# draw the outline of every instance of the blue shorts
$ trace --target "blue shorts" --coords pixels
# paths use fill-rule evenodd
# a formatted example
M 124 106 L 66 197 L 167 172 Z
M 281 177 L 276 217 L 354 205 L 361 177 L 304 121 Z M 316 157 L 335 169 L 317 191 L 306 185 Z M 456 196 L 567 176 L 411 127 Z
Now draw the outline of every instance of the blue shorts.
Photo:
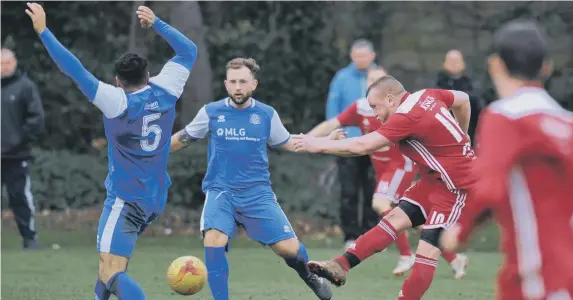
M 158 217 L 160 214 L 152 209 L 148 209 L 136 202 L 127 202 L 116 196 L 111 193 L 108 193 L 99 221 L 97 237 L 97 251 L 105 253 L 109 253 L 129 258 L 133 251 L 138 237 L 152 221 Z
M 206 198 L 201 217 L 201 232 L 211 229 L 215 229 L 224 233 L 230 238 L 232 238 L 238 225 L 242 225 L 245 229 L 249 237 L 265 245 L 271 245 L 280 241 L 297 237 L 289 221 L 278 203 L 275 194 L 269 189 L 253 195 L 242 197 L 229 191 L 219 190 L 209 190 L 206 194 Z

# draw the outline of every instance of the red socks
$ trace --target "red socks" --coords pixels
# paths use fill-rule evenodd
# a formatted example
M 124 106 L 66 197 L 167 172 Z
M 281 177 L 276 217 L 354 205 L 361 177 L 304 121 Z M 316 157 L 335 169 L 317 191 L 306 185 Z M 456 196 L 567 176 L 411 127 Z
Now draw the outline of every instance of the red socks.
M 347 251 L 344 255 L 337 257 L 334 261 L 338 262 L 343 268 L 351 268 L 374 254 L 383 250 L 396 240 L 397 237 L 396 232 L 392 225 L 385 220 L 381 220 L 379 224 L 371 229 L 356 240 L 354 245 L 350 248 Z
M 443 251 L 441 255 L 441 257 L 445 260 L 450 264 L 451 264 L 453 260 L 457 257 L 457 253 L 456 252 L 444 251 Z
M 398 297 L 399 300 L 420 300 L 430 286 L 434 276 L 435 271 L 438 261 L 434 259 L 428 258 L 417 254 L 414 266 L 410 275 L 404 282 Z
M 403 232 L 397 233 L 396 246 L 399 252 L 400 257 L 401 256 L 411 256 L 412 254 L 411 248 L 409 243 L 407 231 L 404 230 Z M 385 215 L 389 214 L 392 210 L 391 209 L 386 211 L 380 216 L 382 220 Z

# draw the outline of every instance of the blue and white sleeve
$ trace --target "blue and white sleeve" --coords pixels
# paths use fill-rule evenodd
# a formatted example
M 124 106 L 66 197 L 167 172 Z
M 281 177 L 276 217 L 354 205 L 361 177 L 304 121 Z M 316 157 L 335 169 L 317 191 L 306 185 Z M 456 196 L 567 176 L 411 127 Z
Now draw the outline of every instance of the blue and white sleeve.
M 184 87 L 197 56 L 197 48 L 195 44 L 183 34 L 160 19 L 156 17 L 153 27 L 157 33 L 165 39 L 174 50 L 176 54 L 172 59 L 167 62 L 159 74 L 149 79 L 152 83 L 167 90 L 170 94 L 179 98 L 183 92 Z
M 270 130 L 270 134 L 268 140 L 269 146 L 273 147 L 277 147 L 287 142 L 290 138 L 290 134 L 287 129 L 283 125 L 277 112 L 275 110 L 271 119 Z
M 202 139 L 206 136 L 209 131 L 209 123 L 210 119 L 204 105 L 198 112 L 192 121 L 192 122 L 187 125 L 184 130 L 191 138 L 196 139 Z
M 121 114 L 127 107 L 127 99 L 125 93 L 120 89 L 104 83 L 96 79 L 96 77 L 88 71 L 74 55 L 59 42 L 49 29 L 45 29 L 40 35 L 41 40 L 45 46 L 49 54 L 62 72 L 67 76 L 70 77 L 79 88 L 83 94 L 87 96 L 89 100 L 101 110 L 107 118 L 114 118 Z

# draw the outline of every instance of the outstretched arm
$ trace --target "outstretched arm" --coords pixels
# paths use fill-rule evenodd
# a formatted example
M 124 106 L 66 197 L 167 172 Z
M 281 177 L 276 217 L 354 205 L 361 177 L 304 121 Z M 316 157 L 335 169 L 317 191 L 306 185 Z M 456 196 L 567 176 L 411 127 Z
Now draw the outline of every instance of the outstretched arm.
M 393 143 L 382 135 L 376 132 L 372 132 L 372 133 L 358 137 L 340 140 L 332 140 L 328 138 L 319 138 L 308 136 L 292 136 L 295 140 L 294 146 L 297 152 L 326 153 L 341 156 L 360 156 L 369 154 L 385 146 L 391 145 Z
M 26 12 L 32 20 L 35 29 L 49 54 L 62 72 L 73 80 L 83 94 L 87 96 L 90 102 L 97 106 L 108 118 L 112 118 L 121 114 L 125 109 L 127 101 L 125 93 L 120 89 L 99 81 L 88 71 L 84 67 L 78 59 L 58 41 L 52 33 L 46 26 L 46 17 L 42 6 L 36 3 L 29 3 Z

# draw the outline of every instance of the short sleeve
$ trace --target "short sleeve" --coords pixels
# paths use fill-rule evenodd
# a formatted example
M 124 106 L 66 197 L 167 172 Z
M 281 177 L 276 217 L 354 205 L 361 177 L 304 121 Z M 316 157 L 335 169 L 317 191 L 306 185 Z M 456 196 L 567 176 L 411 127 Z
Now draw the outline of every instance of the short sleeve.
M 402 140 L 411 135 L 414 131 L 415 126 L 417 122 L 410 114 L 395 113 L 375 132 L 377 132 L 393 143 L 396 143 Z
M 358 125 L 360 121 L 359 119 L 357 102 L 352 103 L 347 109 L 337 116 L 337 118 L 341 125 L 348 126 Z
M 209 122 L 210 120 L 204 105 L 198 112 L 194 119 L 185 128 L 186 133 L 193 138 L 202 139 L 206 136 L 209 131 Z
M 272 147 L 276 147 L 281 145 L 287 142 L 290 138 L 290 134 L 287 129 L 283 125 L 277 112 L 275 110 L 271 119 L 270 130 L 270 134 L 268 140 L 268 144 Z
M 186 82 L 189 77 L 190 73 L 189 69 L 182 65 L 178 63 L 174 62 L 170 60 L 165 64 L 160 73 L 156 76 L 150 78 L 150 82 L 168 91 L 172 95 L 179 98 L 183 92 Z
M 126 110 L 127 106 L 127 97 L 123 89 L 110 85 L 100 81 L 97 88 L 96 94 L 94 98 L 92 103 L 99 108 L 108 119 L 112 119 L 119 116 Z
M 455 99 L 454 94 L 452 91 L 444 89 L 427 89 L 429 90 L 425 90 L 431 95 L 432 95 L 436 96 L 444 102 L 449 109 L 453 104 Z

